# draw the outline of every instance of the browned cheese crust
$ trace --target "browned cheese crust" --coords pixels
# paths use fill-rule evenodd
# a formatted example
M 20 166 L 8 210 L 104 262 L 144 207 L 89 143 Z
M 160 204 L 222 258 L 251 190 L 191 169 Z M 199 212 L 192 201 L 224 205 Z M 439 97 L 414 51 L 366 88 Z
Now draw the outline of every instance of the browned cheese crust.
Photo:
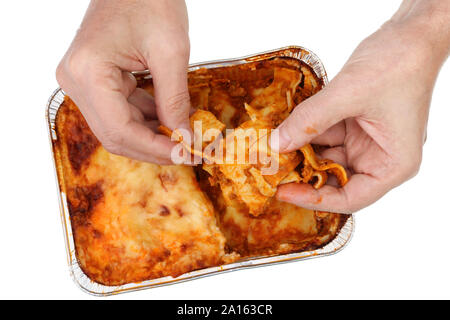
M 348 217 L 343 215 L 310 211 L 271 199 L 264 212 L 256 217 L 251 215 L 244 203 L 238 201 L 226 206 L 222 194 L 216 185 L 211 185 L 208 173 L 199 166 L 195 168 L 182 166 L 161 166 L 137 161 L 108 153 L 94 136 L 76 105 L 67 97 L 58 112 L 56 121 L 57 139 L 55 146 L 58 173 L 62 188 L 67 198 L 77 258 L 82 269 L 91 280 L 106 285 L 118 285 L 169 276 L 175 277 L 190 271 L 232 262 L 249 256 L 278 254 L 319 248 L 333 239 Z M 274 69 L 281 68 L 292 70 L 300 79 L 292 99 L 296 105 L 322 88 L 323 84 L 305 64 L 291 58 L 278 58 L 236 66 L 211 69 L 200 69 L 189 73 L 189 88 L 192 107 L 212 112 L 228 128 L 236 128 L 249 119 L 243 103 L 264 104 L 264 99 L 260 97 L 264 90 L 274 84 Z M 152 80 L 138 79 L 139 86 L 153 94 Z M 284 117 L 274 115 L 270 118 L 274 127 L 282 121 Z M 297 170 L 301 173 L 301 164 Z

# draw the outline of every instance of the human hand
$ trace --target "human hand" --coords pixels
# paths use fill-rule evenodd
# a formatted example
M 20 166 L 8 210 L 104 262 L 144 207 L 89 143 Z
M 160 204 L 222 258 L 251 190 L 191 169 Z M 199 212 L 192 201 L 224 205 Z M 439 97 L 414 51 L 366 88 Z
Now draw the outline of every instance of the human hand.
M 424 11 L 426 19 L 419 15 L 412 6 L 422 1 L 406 1 L 397 14 L 379 30 L 361 43 L 340 72 L 327 87 L 295 108 L 291 115 L 279 127 L 279 142 L 274 141 L 272 147 L 283 152 L 295 150 L 309 142 L 329 146 L 319 155 L 346 166 L 352 175 L 348 183 L 342 189 L 329 184 L 318 190 L 306 184 L 289 184 L 280 187 L 277 194 L 278 199 L 311 209 L 344 213 L 354 212 L 374 202 L 390 190 L 415 175 L 421 163 L 422 147 L 426 138 L 426 129 L 429 107 L 434 83 L 441 65 L 449 55 L 450 41 L 448 19 L 443 19 L 440 14 L 449 17 L 448 5 L 440 12 L 432 11 L 424 5 L 418 9 Z M 429 20 L 444 24 L 445 28 L 439 28 Z M 429 18 L 434 15 L 434 20 Z
M 170 155 L 175 143 L 165 136 L 156 133 L 156 129 L 160 123 L 172 129 L 179 128 L 190 129 L 188 117 L 190 109 L 189 96 L 187 85 L 187 69 L 189 57 L 188 21 L 185 3 L 181 0 L 129 0 L 125 1 L 113 0 L 92 0 L 82 24 L 71 46 L 57 68 L 57 79 L 60 85 L 79 107 L 93 132 L 108 151 L 140 160 L 161 164 L 171 164 Z M 155 89 L 155 100 L 142 89 L 136 89 L 136 80 L 130 71 L 140 71 L 148 68 L 152 73 Z

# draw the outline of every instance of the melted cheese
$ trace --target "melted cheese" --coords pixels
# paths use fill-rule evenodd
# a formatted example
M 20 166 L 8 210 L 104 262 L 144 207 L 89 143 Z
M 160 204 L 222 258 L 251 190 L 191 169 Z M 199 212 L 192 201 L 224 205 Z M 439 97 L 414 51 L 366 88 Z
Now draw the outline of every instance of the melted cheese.
M 165 276 L 176 276 L 193 270 L 223 263 L 226 255 L 224 250 L 225 240 L 215 222 L 214 209 L 210 201 L 199 188 L 192 168 L 181 166 L 161 166 L 136 161 L 109 153 L 99 145 L 89 156 L 89 161 L 84 163 L 81 172 L 74 171 L 69 152 L 62 152 L 64 167 L 64 179 L 76 245 L 76 252 L 82 269 L 94 280 L 102 284 L 115 285 Z M 84 120 L 72 104 L 67 99 L 59 114 L 58 136 L 67 146 L 73 138 L 74 129 L 71 125 Z M 67 117 L 78 117 L 71 121 Z

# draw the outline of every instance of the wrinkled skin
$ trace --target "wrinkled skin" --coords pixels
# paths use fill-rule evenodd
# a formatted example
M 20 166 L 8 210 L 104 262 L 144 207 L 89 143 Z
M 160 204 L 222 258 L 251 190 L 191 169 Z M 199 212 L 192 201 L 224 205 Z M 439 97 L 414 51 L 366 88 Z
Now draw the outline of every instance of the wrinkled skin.
M 437 3 L 442 12 L 437 13 L 427 6 L 435 2 L 406 1 L 397 14 L 379 30 L 360 44 L 339 73 L 325 89 L 298 106 L 279 128 L 280 139 L 274 146 L 285 152 L 297 149 L 309 141 L 331 147 L 322 152 L 322 157 L 331 159 L 347 167 L 352 175 L 346 187 L 340 188 L 330 185 L 317 190 L 306 184 L 294 184 L 283 186 L 278 190 L 278 198 L 306 208 L 345 213 L 354 212 L 374 202 L 390 190 L 413 176 L 418 172 L 422 156 L 422 148 L 426 138 L 426 129 L 432 92 L 439 69 L 449 54 L 450 39 L 449 24 L 450 10 L 449 1 Z M 430 16 L 437 24 L 433 27 L 429 22 Z M 416 15 L 415 10 L 421 10 L 425 15 Z M 441 23 L 448 27 L 442 31 Z
M 82 24 L 72 44 L 57 69 L 57 79 L 60 85 L 79 107 L 94 133 L 108 151 L 140 160 L 162 164 L 171 164 L 170 153 L 174 143 L 167 137 L 157 134 L 156 128 L 161 123 L 172 129 L 181 127 L 189 129 L 188 119 L 190 108 L 186 74 L 189 58 L 188 20 L 185 3 L 181 0 L 163 0 L 153 1 L 143 0 L 109 1 L 95 0 L 90 3 Z M 136 80 L 128 71 L 139 71 L 149 68 L 154 78 L 155 90 L 155 100 L 143 90 L 136 88 Z
M 438 73 L 450 50 L 450 0 L 405 0 L 398 11 L 382 28 L 366 39 L 359 45 L 341 71 L 324 90 L 300 104 L 279 128 L 280 141 L 272 141 L 272 147 L 283 152 L 295 151 L 310 141 L 329 147 L 320 155 L 345 165 L 352 175 L 349 182 L 342 188 L 336 188 L 331 178 L 329 184 L 318 190 L 304 184 L 291 184 L 280 187 L 277 194 L 279 199 L 307 208 L 327 211 L 349 213 L 354 212 L 374 202 L 391 189 L 412 177 L 419 170 L 433 86 Z M 173 142 L 156 132 L 157 126 L 161 124 L 171 129 L 180 128 L 189 129 L 188 118 L 190 109 L 186 75 L 189 53 L 188 24 L 186 6 L 182 0 L 112 0 L 106 1 L 92 0 L 81 27 L 68 51 L 57 68 L 57 79 L 61 86 L 79 106 L 90 127 L 108 151 L 135 159 L 162 164 L 173 163 L 170 158 Z M 136 81 L 129 72 L 149 68 L 154 78 L 155 100 L 136 86 Z

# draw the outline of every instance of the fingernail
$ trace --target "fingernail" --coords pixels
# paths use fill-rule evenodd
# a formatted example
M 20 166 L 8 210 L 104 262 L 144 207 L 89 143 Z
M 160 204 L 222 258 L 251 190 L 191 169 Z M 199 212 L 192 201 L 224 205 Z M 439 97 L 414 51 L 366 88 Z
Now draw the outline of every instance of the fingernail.
M 285 129 L 281 126 L 280 127 L 272 132 L 270 139 L 270 147 L 275 151 L 281 152 L 288 148 L 291 142 L 291 140 Z

